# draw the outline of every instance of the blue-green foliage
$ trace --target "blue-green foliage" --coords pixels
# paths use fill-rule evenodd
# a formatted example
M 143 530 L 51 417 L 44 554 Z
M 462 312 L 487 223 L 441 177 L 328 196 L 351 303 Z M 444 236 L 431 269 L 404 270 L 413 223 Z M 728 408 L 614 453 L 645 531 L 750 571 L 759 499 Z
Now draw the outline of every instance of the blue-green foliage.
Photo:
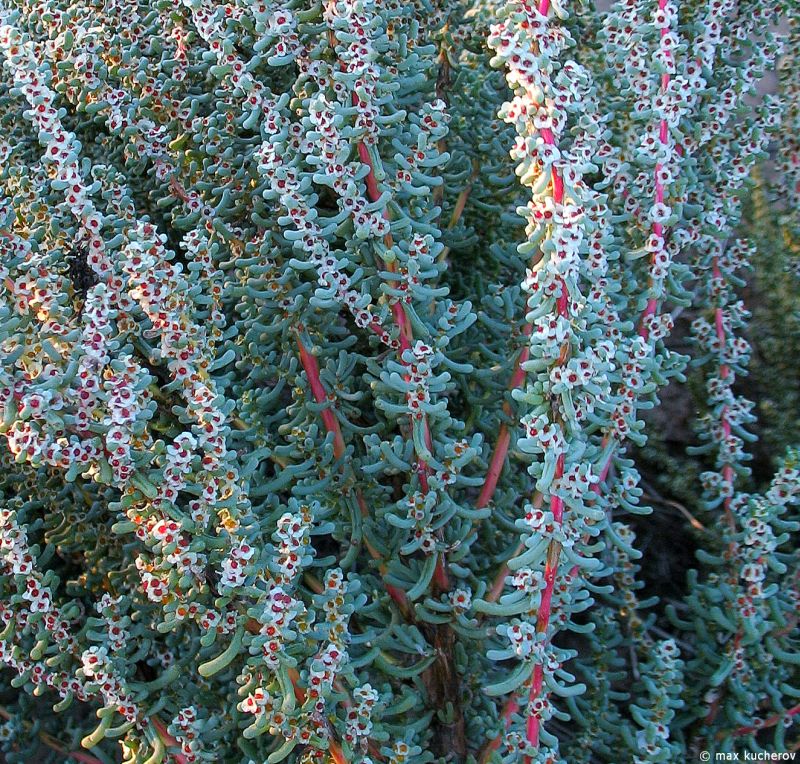
M 705 750 L 786 752 L 797 746 L 800 455 L 790 449 L 769 485 L 754 488 L 747 462 L 754 414 L 735 386 L 749 362 L 742 295 L 766 234 L 735 241 L 753 168 L 773 144 L 780 157 L 768 197 L 755 197 L 761 227 L 776 214 L 776 188 L 796 183 L 797 65 L 789 47 L 779 96 L 758 96 L 758 84 L 781 56 L 776 20 L 797 34 L 795 5 L 754 0 L 621 0 L 602 13 L 589 2 L 396 0 L 254 1 L 0 0 L 0 717 L 0 749 L 8 762 L 64 761 L 76 750 L 84 762 L 536 762 L 673 762 Z M 696 569 L 686 572 L 686 598 L 659 603 L 660 582 L 644 581 L 634 528 L 650 521 L 633 449 L 647 442 L 644 415 L 667 383 L 682 384 L 689 359 L 668 344 L 676 316 L 687 308 L 695 315 L 693 357 L 707 390 L 695 457 L 704 467 L 689 509 L 701 518 Z M 791 271 L 791 247 L 774 253 L 781 274 Z M 777 210 L 791 242 L 796 209 Z

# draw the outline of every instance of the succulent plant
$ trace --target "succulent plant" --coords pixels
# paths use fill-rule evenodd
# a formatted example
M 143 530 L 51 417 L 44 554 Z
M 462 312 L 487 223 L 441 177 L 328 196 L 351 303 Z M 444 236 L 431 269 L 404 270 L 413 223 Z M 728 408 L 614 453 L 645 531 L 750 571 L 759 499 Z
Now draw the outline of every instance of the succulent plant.
M 790 0 L 618 0 L 607 10 L 561 0 L 412 0 L 69 2 L 0 0 L 0 660 L 0 746 L 8 762 L 336 762 L 669 762 L 702 752 L 782 754 L 797 749 L 800 455 L 790 448 L 770 484 L 754 487 L 746 463 L 754 407 L 736 392 L 750 356 L 741 291 L 764 237 L 741 228 L 756 163 L 775 170 L 760 185 L 762 216 L 794 232 L 795 194 L 782 206 L 780 190 L 796 182 L 796 53 L 787 45 L 780 92 L 765 96 L 758 85 L 783 54 L 776 22 L 795 40 L 800 14 Z M 685 598 L 661 605 L 640 576 L 635 528 L 648 515 L 634 450 L 646 442 L 645 413 L 668 382 L 683 383 L 691 359 L 707 383 L 695 459 L 706 466 L 693 508 L 706 522 Z M 676 315 L 688 307 L 696 314 L 692 359 L 669 345 Z M 773 255 L 790 264 L 794 248 Z

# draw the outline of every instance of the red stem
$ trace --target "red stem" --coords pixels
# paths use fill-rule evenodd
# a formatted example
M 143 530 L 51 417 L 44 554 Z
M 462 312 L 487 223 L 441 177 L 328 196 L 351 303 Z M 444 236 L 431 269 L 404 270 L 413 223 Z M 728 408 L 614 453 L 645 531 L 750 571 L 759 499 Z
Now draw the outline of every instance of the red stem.
M 394 321 L 398 328 L 400 345 L 399 352 L 401 363 L 406 364 L 402 357 L 404 351 L 410 349 L 413 338 L 411 324 L 401 301 L 397 299 L 392 306 L 392 313 Z M 368 166 L 368 173 L 365 179 L 367 197 L 373 202 L 377 201 L 380 195 L 373 163 L 366 145 L 360 141 L 357 145 L 358 154 L 362 163 Z M 448 590 L 450 586 L 446 568 L 446 559 L 443 552 L 437 561 L 433 579 L 434 583 L 442 590 Z M 419 459 L 417 466 L 417 473 L 422 493 L 427 494 L 429 490 L 428 478 L 430 474 L 430 468 L 425 460 Z M 423 436 L 427 449 L 432 450 L 432 439 L 427 417 L 423 412 L 422 416 Z M 397 269 L 394 262 L 385 265 L 392 273 Z M 357 106 L 361 103 L 354 92 L 352 98 L 353 105 Z M 390 232 L 386 237 L 387 246 L 392 246 L 393 242 Z M 383 208 L 383 215 L 385 219 L 389 219 L 387 209 Z M 410 375 L 405 375 L 405 380 L 410 381 Z
M 153 725 L 166 746 L 180 748 L 180 744 L 176 738 L 169 733 L 165 724 L 157 716 L 153 716 L 149 718 Z M 171 753 L 170 756 L 179 764 L 189 764 L 189 760 L 185 755 L 178 753 Z
M 548 548 L 544 579 L 545 583 L 537 617 L 537 632 L 547 634 L 552 610 L 552 599 L 560 556 L 560 544 L 552 540 Z M 510 438 L 502 427 L 494 453 L 491 460 L 488 474 L 479 498 L 479 502 L 488 502 L 494 492 Z M 542 692 L 544 676 L 543 665 L 539 662 L 534 668 L 528 701 L 534 701 Z M 526 723 L 526 737 L 529 743 L 535 747 L 539 746 L 540 720 L 535 716 L 528 716 Z M 650 297 L 642 314 L 639 334 L 646 339 L 649 333 L 645 327 L 645 319 L 657 312 L 657 299 Z M 557 171 L 553 169 L 552 176 L 553 199 L 558 203 L 563 202 L 563 181 Z M 560 526 L 563 521 L 563 500 L 553 495 L 550 505 L 554 520 Z M 601 470 L 598 482 L 592 485 L 592 490 L 599 494 L 601 484 L 607 477 L 614 456 L 610 453 Z M 655 203 L 663 203 L 664 189 L 658 175 L 661 168 L 660 162 L 656 167 L 655 190 Z M 562 293 L 558 303 L 558 313 L 562 316 L 567 316 L 567 301 L 566 288 L 562 283 Z M 659 125 L 659 139 L 662 144 L 668 143 L 668 125 L 662 118 Z M 517 361 L 511 384 L 521 385 L 525 374 L 518 374 L 523 359 Z M 513 696 L 508 702 L 503 714 L 507 724 L 511 714 L 518 706 Z M 559 455 L 554 480 L 563 476 L 564 456 Z M 541 134 L 545 142 L 552 145 L 555 140 L 550 129 L 542 129 Z M 539 14 L 546 15 L 549 8 L 549 0 L 540 0 Z M 661 91 L 667 91 L 670 80 L 668 73 L 661 76 Z M 653 232 L 661 238 L 664 232 L 662 223 L 653 223 Z M 488 751 L 494 750 L 499 744 L 499 738 L 488 745 Z M 491 593 L 498 595 L 502 588 L 496 591 L 497 579 Z M 663 9 L 667 0 L 659 0 L 659 7 Z M 608 434 L 603 440 L 604 448 L 608 443 Z M 662 28 L 661 37 L 666 36 L 667 30 Z M 530 757 L 525 757 L 525 764 L 530 764 Z M 508 569 L 505 565 L 499 575 Z M 657 253 L 653 253 L 653 264 Z
M 296 331 L 296 335 L 301 363 L 309 380 L 315 400 L 319 403 L 327 402 L 327 394 L 320 377 L 319 366 L 315 356 L 309 352 L 302 342 L 299 331 Z M 334 434 L 334 455 L 339 459 L 344 453 L 345 449 L 343 437 L 339 423 L 331 409 L 326 409 L 321 412 L 322 419 L 327 431 Z M 408 600 L 404 592 L 396 587 L 386 584 L 386 590 L 389 595 L 401 608 L 406 613 L 409 609 Z M 368 509 L 361 493 L 357 490 L 356 497 L 362 516 L 368 516 Z M 381 559 L 379 553 L 368 543 L 367 548 L 373 558 L 377 560 Z
M 800 713 L 800 704 L 799 704 L 782 713 L 777 713 L 763 721 L 757 725 L 753 725 L 743 726 L 736 729 L 730 734 L 735 737 L 754 733 L 766 728 L 775 726 L 785 718 L 794 716 Z
M 368 198 L 374 202 L 381 196 L 378 188 L 377 181 L 374 171 L 373 165 L 366 145 L 362 142 L 358 142 L 357 149 L 361 162 L 369 167 L 369 172 L 365 179 Z M 358 98 L 355 93 L 352 96 L 353 105 L 357 105 L 360 103 Z
M 510 726 L 511 720 L 511 716 L 520 708 L 513 693 L 506 702 L 501 713 L 501 718 L 506 729 Z M 498 736 L 487 742 L 479 755 L 478 760 L 479 764 L 486 764 L 493 752 L 499 748 L 501 741 L 501 736 Z
M 405 593 L 402 589 L 386 583 L 384 583 L 387 592 L 400 608 L 402 613 L 409 615 L 412 611 Z M 381 562 L 382 558 L 378 551 L 365 539 L 365 545 L 372 558 L 379 562 L 379 569 L 382 575 L 386 574 L 386 566 Z M 368 517 L 369 511 L 363 496 L 360 490 L 356 488 L 356 499 L 363 517 Z
M 334 741 L 330 740 L 329 743 L 329 750 L 333 764 L 348 764 L 348 761 L 340 745 Z
M 552 601 L 561 550 L 560 544 L 553 539 L 548 546 L 544 578 L 545 582 L 537 617 L 537 631 L 545 635 L 548 631 L 552 608 Z M 506 426 L 502 424 L 486 478 L 477 502 L 479 508 L 487 505 L 494 493 L 510 442 L 510 435 Z M 525 378 L 525 373 L 520 366 L 529 358 L 529 351 L 527 347 L 520 352 L 509 385 L 511 389 L 521 386 Z M 542 664 L 538 662 L 534 669 L 529 695 L 529 702 L 538 698 L 542 691 L 544 674 Z M 551 170 L 551 183 L 553 200 L 558 205 L 563 204 L 564 194 L 563 178 L 557 168 Z M 531 746 L 538 747 L 539 743 L 540 720 L 537 716 L 529 715 L 526 721 L 526 737 Z M 550 509 L 556 524 L 560 526 L 563 521 L 563 500 L 557 496 L 550 496 Z M 566 285 L 561 279 L 561 291 L 556 307 L 558 316 L 568 317 L 568 297 Z M 511 715 L 518 706 L 516 699 L 512 696 L 504 707 L 503 716 L 507 725 Z M 557 458 L 554 482 L 563 477 L 565 457 L 561 453 Z M 539 132 L 544 142 L 549 145 L 555 145 L 555 138 L 550 128 L 544 128 Z M 490 594 L 499 596 L 502 586 L 498 587 L 498 581 L 504 579 L 505 565 L 497 578 Z M 484 761 L 499 744 L 498 738 L 487 745 L 481 760 Z M 538 9 L 539 15 L 546 16 L 549 10 L 549 0 L 540 0 Z M 555 364 L 562 365 L 568 356 L 570 346 L 565 346 Z M 523 330 L 525 336 L 532 334 L 532 325 L 526 324 Z M 531 758 L 526 756 L 524 764 L 530 764 Z M 509 406 L 505 413 L 511 414 Z
M 500 427 L 487 474 L 476 504 L 479 509 L 488 505 L 496 489 L 497 483 L 503 468 L 510 443 L 510 433 L 507 425 L 503 423 Z M 529 359 L 529 348 L 525 347 L 520 353 L 516 361 L 508 387 L 509 391 L 521 387 L 524 382 L 527 373 L 520 367 Z M 553 192 L 553 197 L 557 203 L 562 202 L 564 192 L 563 179 L 557 171 L 553 170 L 551 174 L 551 181 Z M 566 311 L 567 299 L 565 286 L 562 281 L 562 294 L 559 300 L 558 310 L 560 315 L 567 315 L 562 310 Z M 552 131 L 548 128 L 542 128 L 540 133 L 545 143 L 554 146 L 555 140 Z M 533 328 L 532 324 L 526 323 L 522 331 L 524 337 L 530 337 Z M 549 0 L 542 0 L 539 12 L 546 14 L 549 7 Z M 511 407 L 507 403 L 502 407 L 507 416 L 514 416 Z
M 547 635 L 552 607 L 552 599 L 559 562 L 561 547 L 559 542 L 552 539 L 548 547 L 544 577 L 545 585 L 537 615 L 537 632 Z M 529 703 L 539 697 L 542 691 L 544 674 L 542 663 L 537 663 L 534 670 L 529 696 Z M 531 745 L 538 748 L 539 742 L 540 720 L 538 716 L 528 715 L 526 723 L 526 738 Z M 551 173 L 551 178 L 554 202 L 557 206 L 563 203 L 564 195 L 563 179 L 555 167 Z M 550 508 L 554 521 L 558 526 L 562 526 L 564 505 L 560 497 L 550 495 Z M 561 278 L 561 292 L 556 305 L 558 316 L 568 317 L 568 298 L 566 285 Z M 557 458 L 553 482 L 563 478 L 565 458 L 561 453 Z M 546 128 L 541 130 L 543 141 L 549 145 L 554 145 L 555 141 L 552 131 Z M 549 0 L 541 0 L 538 12 L 545 17 L 549 9 Z M 556 364 L 563 364 L 569 351 L 568 346 L 565 353 L 563 349 Z M 525 756 L 525 764 L 530 764 L 531 758 Z
M 647 340 L 650 332 L 645 327 L 645 319 L 656 314 L 658 304 L 655 297 L 649 297 L 642 316 L 639 331 L 640 336 Z M 655 170 L 655 203 L 663 203 L 664 197 L 664 188 L 659 179 L 659 173 L 662 167 L 661 163 L 657 163 Z M 661 119 L 659 126 L 659 140 L 662 145 L 668 144 L 668 126 L 665 119 Z M 669 90 L 670 78 L 669 74 L 665 73 L 661 75 L 661 93 L 665 93 Z M 663 237 L 663 224 L 653 222 L 653 233 L 658 237 Z M 658 7 L 663 10 L 666 6 L 668 0 L 658 0 Z M 660 35 L 663 39 L 668 33 L 668 28 L 661 28 Z M 659 253 L 655 251 L 651 258 L 651 265 L 655 265 L 655 259 Z
M 491 500 L 496 488 L 510 444 L 510 431 L 505 421 L 500 427 L 494 449 L 484 483 L 476 503 L 476 508 L 480 509 L 487 506 Z M 527 345 L 521 351 L 516 361 L 514 370 L 507 388 L 511 390 L 521 387 L 525 377 L 525 371 L 520 367 L 529 359 L 530 349 Z M 525 324 L 522 332 L 524 337 L 530 337 L 533 328 L 531 324 Z M 509 417 L 513 417 L 513 410 L 507 401 L 503 406 L 504 413 Z
M 715 326 L 720 355 L 724 354 L 724 348 L 726 340 L 723 317 L 723 310 L 720 306 L 715 311 Z M 720 412 L 720 420 L 724 438 L 727 442 L 731 435 L 731 426 L 728 414 L 728 406 L 724 405 Z M 734 469 L 730 463 L 725 463 L 722 470 L 723 480 L 729 489 L 725 492 L 729 494 L 734 482 Z M 735 520 L 730 508 L 731 500 L 730 495 L 726 495 L 723 502 L 726 520 L 732 531 L 735 531 Z M 718 259 L 715 255 L 713 261 L 712 272 L 715 279 L 723 279 L 719 266 Z M 720 378 L 724 380 L 729 377 L 730 368 L 722 362 L 719 367 Z
M 87 753 L 80 751 L 70 751 L 66 754 L 71 758 L 75 759 L 83 764 L 103 764 L 100 760 L 93 756 Z
M 304 345 L 301 339 L 299 331 L 295 331 L 297 340 L 301 363 L 305 371 L 315 399 L 320 404 L 328 402 L 328 397 L 320 377 L 319 365 L 316 358 Z M 321 417 L 328 432 L 334 434 L 334 454 L 337 459 L 344 455 L 345 447 L 339 423 L 333 411 L 329 407 L 321 410 Z

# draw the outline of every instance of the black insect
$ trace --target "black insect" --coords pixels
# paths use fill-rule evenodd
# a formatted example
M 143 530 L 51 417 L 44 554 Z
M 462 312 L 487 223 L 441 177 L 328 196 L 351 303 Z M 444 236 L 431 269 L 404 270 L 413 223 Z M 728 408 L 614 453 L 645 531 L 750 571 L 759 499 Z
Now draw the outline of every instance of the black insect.
M 98 276 L 88 262 L 89 251 L 87 245 L 82 242 L 78 242 L 67 251 L 65 258 L 68 266 L 67 274 L 71 280 L 75 296 L 80 299 L 79 313 L 81 314 L 88 291 L 99 282 Z

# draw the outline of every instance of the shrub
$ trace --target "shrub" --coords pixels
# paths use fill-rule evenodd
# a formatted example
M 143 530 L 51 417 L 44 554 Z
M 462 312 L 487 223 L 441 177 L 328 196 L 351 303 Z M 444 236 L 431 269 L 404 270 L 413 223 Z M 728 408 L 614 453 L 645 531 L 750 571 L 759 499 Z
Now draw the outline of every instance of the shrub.
M 761 236 L 740 226 L 752 168 L 776 146 L 760 218 L 795 232 L 792 206 L 777 209 L 775 189 L 795 184 L 796 65 L 785 60 L 780 95 L 763 95 L 758 84 L 782 54 L 776 22 L 796 35 L 795 5 L 751 0 L 620 0 L 602 14 L 591 3 L 350 0 L 209 3 L 205 0 L 30 2 L 0 2 L 0 432 L 0 659 L 4 665 L 2 746 L 8 762 L 315 762 L 669 762 L 705 751 L 787 753 L 797 748 L 800 452 L 789 450 L 764 486 L 746 466 L 753 406 L 737 390 L 749 360 L 742 291 Z M 693 359 L 707 391 L 694 460 L 703 473 L 691 501 L 698 558 L 681 598 L 658 604 L 659 582 L 641 580 L 635 536 L 648 521 L 634 449 L 646 442 L 644 419 L 668 381 L 683 382 L 688 361 L 668 343 L 676 314 L 693 310 Z M 791 271 L 791 252 L 776 248 L 768 260 L 781 274 Z

